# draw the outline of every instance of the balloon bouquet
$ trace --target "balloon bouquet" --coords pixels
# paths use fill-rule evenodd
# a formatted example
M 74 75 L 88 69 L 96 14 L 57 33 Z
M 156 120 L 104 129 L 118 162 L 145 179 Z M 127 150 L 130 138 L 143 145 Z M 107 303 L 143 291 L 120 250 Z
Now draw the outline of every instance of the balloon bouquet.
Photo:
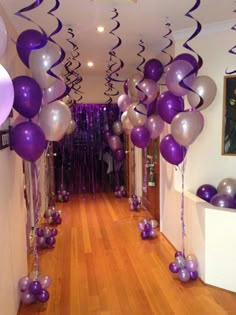
M 217 186 L 217 188 L 214 186 L 210 184 L 204 184 L 198 187 L 196 194 L 198 197 L 215 206 L 223 208 L 227 208 L 236 209 L 236 179 L 232 178 L 225 178 L 219 182 Z

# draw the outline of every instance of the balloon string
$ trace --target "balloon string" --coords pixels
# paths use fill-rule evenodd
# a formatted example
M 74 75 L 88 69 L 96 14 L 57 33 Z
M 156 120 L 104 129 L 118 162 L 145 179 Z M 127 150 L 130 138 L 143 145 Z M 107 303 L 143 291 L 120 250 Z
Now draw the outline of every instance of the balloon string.
M 42 27 L 31 19 L 25 15 L 23 13 L 27 12 L 39 7 L 43 2 L 45 0 L 36 0 L 30 5 L 23 8 L 15 13 L 15 15 L 24 19 L 32 23 L 38 27 L 42 33 L 42 41 L 41 43 L 36 45 L 30 48 L 33 49 L 39 49 L 43 47 L 46 43 L 48 38 L 46 33 Z
M 201 3 L 201 0 L 196 0 L 195 4 L 193 6 L 185 15 L 185 16 L 190 18 L 195 21 L 197 25 L 195 30 L 189 38 L 184 42 L 183 47 L 196 54 L 198 59 L 197 65 L 180 81 L 179 85 L 183 88 L 187 89 L 187 90 L 192 92 L 198 95 L 200 100 L 199 99 L 199 104 L 194 108 L 198 109 L 203 103 L 204 102 L 202 97 L 192 89 L 185 83 L 186 78 L 198 72 L 198 70 L 202 67 L 203 61 L 201 57 L 188 43 L 196 37 L 201 31 L 202 27 L 199 21 L 192 16 L 191 13 L 197 9 L 198 9 Z
M 141 68 L 145 62 L 146 61 L 142 54 L 145 50 L 144 42 L 141 40 L 140 39 L 139 45 L 141 48 L 141 50 L 137 53 L 137 57 L 138 56 L 142 59 L 140 63 L 136 68 L 136 69 L 142 73 L 143 73 L 143 70 Z
M 181 212 L 180 216 L 181 222 L 181 227 L 182 245 L 182 252 L 185 257 L 185 239 L 186 235 L 185 228 L 185 216 L 184 193 L 184 184 L 185 166 L 185 162 L 183 161 L 182 165 L 182 169 L 178 166 L 181 173 Z
M 236 55 L 236 45 L 235 45 L 230 49 L 228 51 L 229 53 L 235 55 Z M 232 71 L 228 71 L 228 66 L 225 71 L 226 76 L 227 75 L 231 75 L 236 73 L 236 69 Z M 231 30 L 236 31 L 236 23 L 235 25 L 231 27 Z M 235 14 L 236 10 L 233 11 Z
M 118 20 L 116 20 L 119 14 L 116 8 L 114 8 L 113 12 L 115 13 L 113 17 L 111 17 L 111 20 L 114 20 L 116 23 L 116 25 L 109 33 L 117 38 L 117 43 L 109 52 L 109 56 L 110 54 L 112 61 L 115 57 L 116 61 L 113 66 L 115 65 L 119 65 L 109 74 L 110 81 L 119 82 L 124 82 L 127 80 L 125 79 L 121 80 L 116 78 L 114 78 L 114 76 L 118 77 L 119 75 L 118 71 L 119 72 L 124 66 L 124 63 L 122 59 L 118 57 L 117 56 L 115 51 L 122 43 L 122 42 L 121 38 L 114 33 L 120 26 L 120 24 Z
M 149 216 L 149 208 L 148 191 L 148 169 L 149 165 L 147 158 L 147 150 L 145 147 L 144 152 L 144 162 L 145 160 L 144 168 L 143 185 L 143 194 L 145 197 L 145 205 L 142 203 L 143 206 L 146 211 L 148 216 Z

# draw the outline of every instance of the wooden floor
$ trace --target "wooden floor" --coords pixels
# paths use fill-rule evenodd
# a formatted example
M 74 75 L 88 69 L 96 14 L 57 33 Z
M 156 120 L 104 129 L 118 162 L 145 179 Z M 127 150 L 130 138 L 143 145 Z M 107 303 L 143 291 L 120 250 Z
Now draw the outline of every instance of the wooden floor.
M 141 220 L 147 217 L 144 211 L 134 212 L 129 210 L 129 205 L 127 199 L 117 199 L 112 196 L 102 194 L 94 196 L 89 195 L 73 197 L 69 203 L 60 204 L 56 207 L 63 210 L 63 221 L 60 227 L 55 248 L 40 250 L 40 270 L 42 274 L 51 276 L 53 283 L 50 289 L 50 300 L 45 304 L 24 305 L 20 307 L 18 315 L 34 315 L 38 314 L 51 315 L 171 315 L 217 315 L 236 314 L 236 294 L 205 285 L 199 280 L 182 284 L 168 269 L 169 263 L 173 260 L 174 250 L 160 232 L 155 240 L 141 240 L 137 224 Z

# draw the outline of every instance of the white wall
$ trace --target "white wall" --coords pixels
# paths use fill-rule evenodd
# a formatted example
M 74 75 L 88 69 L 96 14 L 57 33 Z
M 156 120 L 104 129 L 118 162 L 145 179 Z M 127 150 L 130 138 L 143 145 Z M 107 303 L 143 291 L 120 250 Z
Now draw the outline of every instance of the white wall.
M 26 213 L 23 195 L 23 184 L 22 161 L 15 153 L 8 148 L 0 151 L 0 174 L 1 178 L 0 183 L 0 247 L 1 251 L 0 268 L 1 272 L 0 285 L 0 313 L 6 315 L 16 315 L 19 302 L 19 298 L 17 286 L 18 279 L 27 273 L 26 237 L 25 233 L 26 221 Z M 0 5 L 0 14 L 7 25 L 8 35 L 8 45 L 7 50 L 4 56 L 0 61 L 12 78 L 25 73 L 25 69 L 20 63 L 16 54 L 15 46 L 12 40 L 14 37 L 14 32 L 4 12 Z
M 231 222 L 235 222 L 236 216 L 236 212 L 230 210 L 230 216 L 226 216 L 219 207 L 214 210 L 194 195 L 198 187 L 203 184 L 207 183 L 217 186 L 220 180 L 227 177 L 232 177 L 236 178 L 235 156 L 221 156 L 222 121 L 223 99 L 223 82 L 225 70 L 228 66 L 232 66 L 232 69 L 236 69 L 235 62 L 235 56 L 231 56 L 228 51 L 235 43 L 235 32 L 229 28 L 226 30 L 203 34 L 199 36 L 188 44 L 203 58 L 203 66 L 198 75 L 208 75 L 216 82 L 217 88 L 217 94 L 215 100 L 206 110 L 202 111 L 205 119 L 205 123 L 203 131 L 196 141 L 190 146 L 187 155 L 185 178 L 185 190 L 193 193 L 185 193 L 185 212 L 186 234 L 185 242 L 186 246 L 186 254 L 194 253 L 198 258 L 200 265 L 200 272 L 202 279 L 211 284 L 223 287 L 230 290 L 236 290 L 235 286 L 230 286 L 229 282 L 232 277 L 232 271 L 226 262 L 229 260 L 235 261 L 235 257 L 231 255 L 232 253 L 232 245 L 236 247 L 235 238 L 229 238 L 234 235 Z M 177 249 L 182 250 L 181 235 L 181 222 L 180 218 L 181 204 L 181 194 L 177 191 L 181 188 L 180 172 L 171 165 L 162 159 L 161 164 L 161 229 L 164 234 Z M 222 253 L 224 260 L 219 261 L 219 250 L 224 250 L 215 245 L 213 250 L 214 242 L 221 238 L 224 239 L 225 243 L 229 242 L 228 250 Z M 176 55 L 188 51 L 182 47 L 183 41 L 187 40 L 189 33 L 181 40 L 176 40 Z M 219 270 L 222 266 L 226 266 L 224 277 L 221 282 L 217 282 L 217 278 Z M 223 220 L 220 226 L 218 217 L 227 219 Z M 211 218 L 214 212 L 218 218 L 215 219 Z M 214 225 L 216 220 L 218 224 Z

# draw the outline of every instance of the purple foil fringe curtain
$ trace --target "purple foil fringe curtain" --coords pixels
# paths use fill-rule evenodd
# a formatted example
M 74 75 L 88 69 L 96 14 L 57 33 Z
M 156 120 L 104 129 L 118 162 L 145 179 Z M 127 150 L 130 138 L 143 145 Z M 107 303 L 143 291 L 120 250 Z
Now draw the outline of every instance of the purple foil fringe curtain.
M 113 191 L 116 186 L 124 185 L 123 166 L 123 161 L 119 162 L 114 159 L 112 152 L 106 140 L 105 133 L 106 129 L 112 132 L 112 125 L 119 117 L 119 107 L 115 104 L 73 104 L 72 114 L 76 123 L 76 130 L 70 135 L 66 135 L 62 141 L 54 144 L 54 152 L 56 152 L 55 163 L 55 181 L 56 191 L 64 188 L 72 194 L 104 192 Z

